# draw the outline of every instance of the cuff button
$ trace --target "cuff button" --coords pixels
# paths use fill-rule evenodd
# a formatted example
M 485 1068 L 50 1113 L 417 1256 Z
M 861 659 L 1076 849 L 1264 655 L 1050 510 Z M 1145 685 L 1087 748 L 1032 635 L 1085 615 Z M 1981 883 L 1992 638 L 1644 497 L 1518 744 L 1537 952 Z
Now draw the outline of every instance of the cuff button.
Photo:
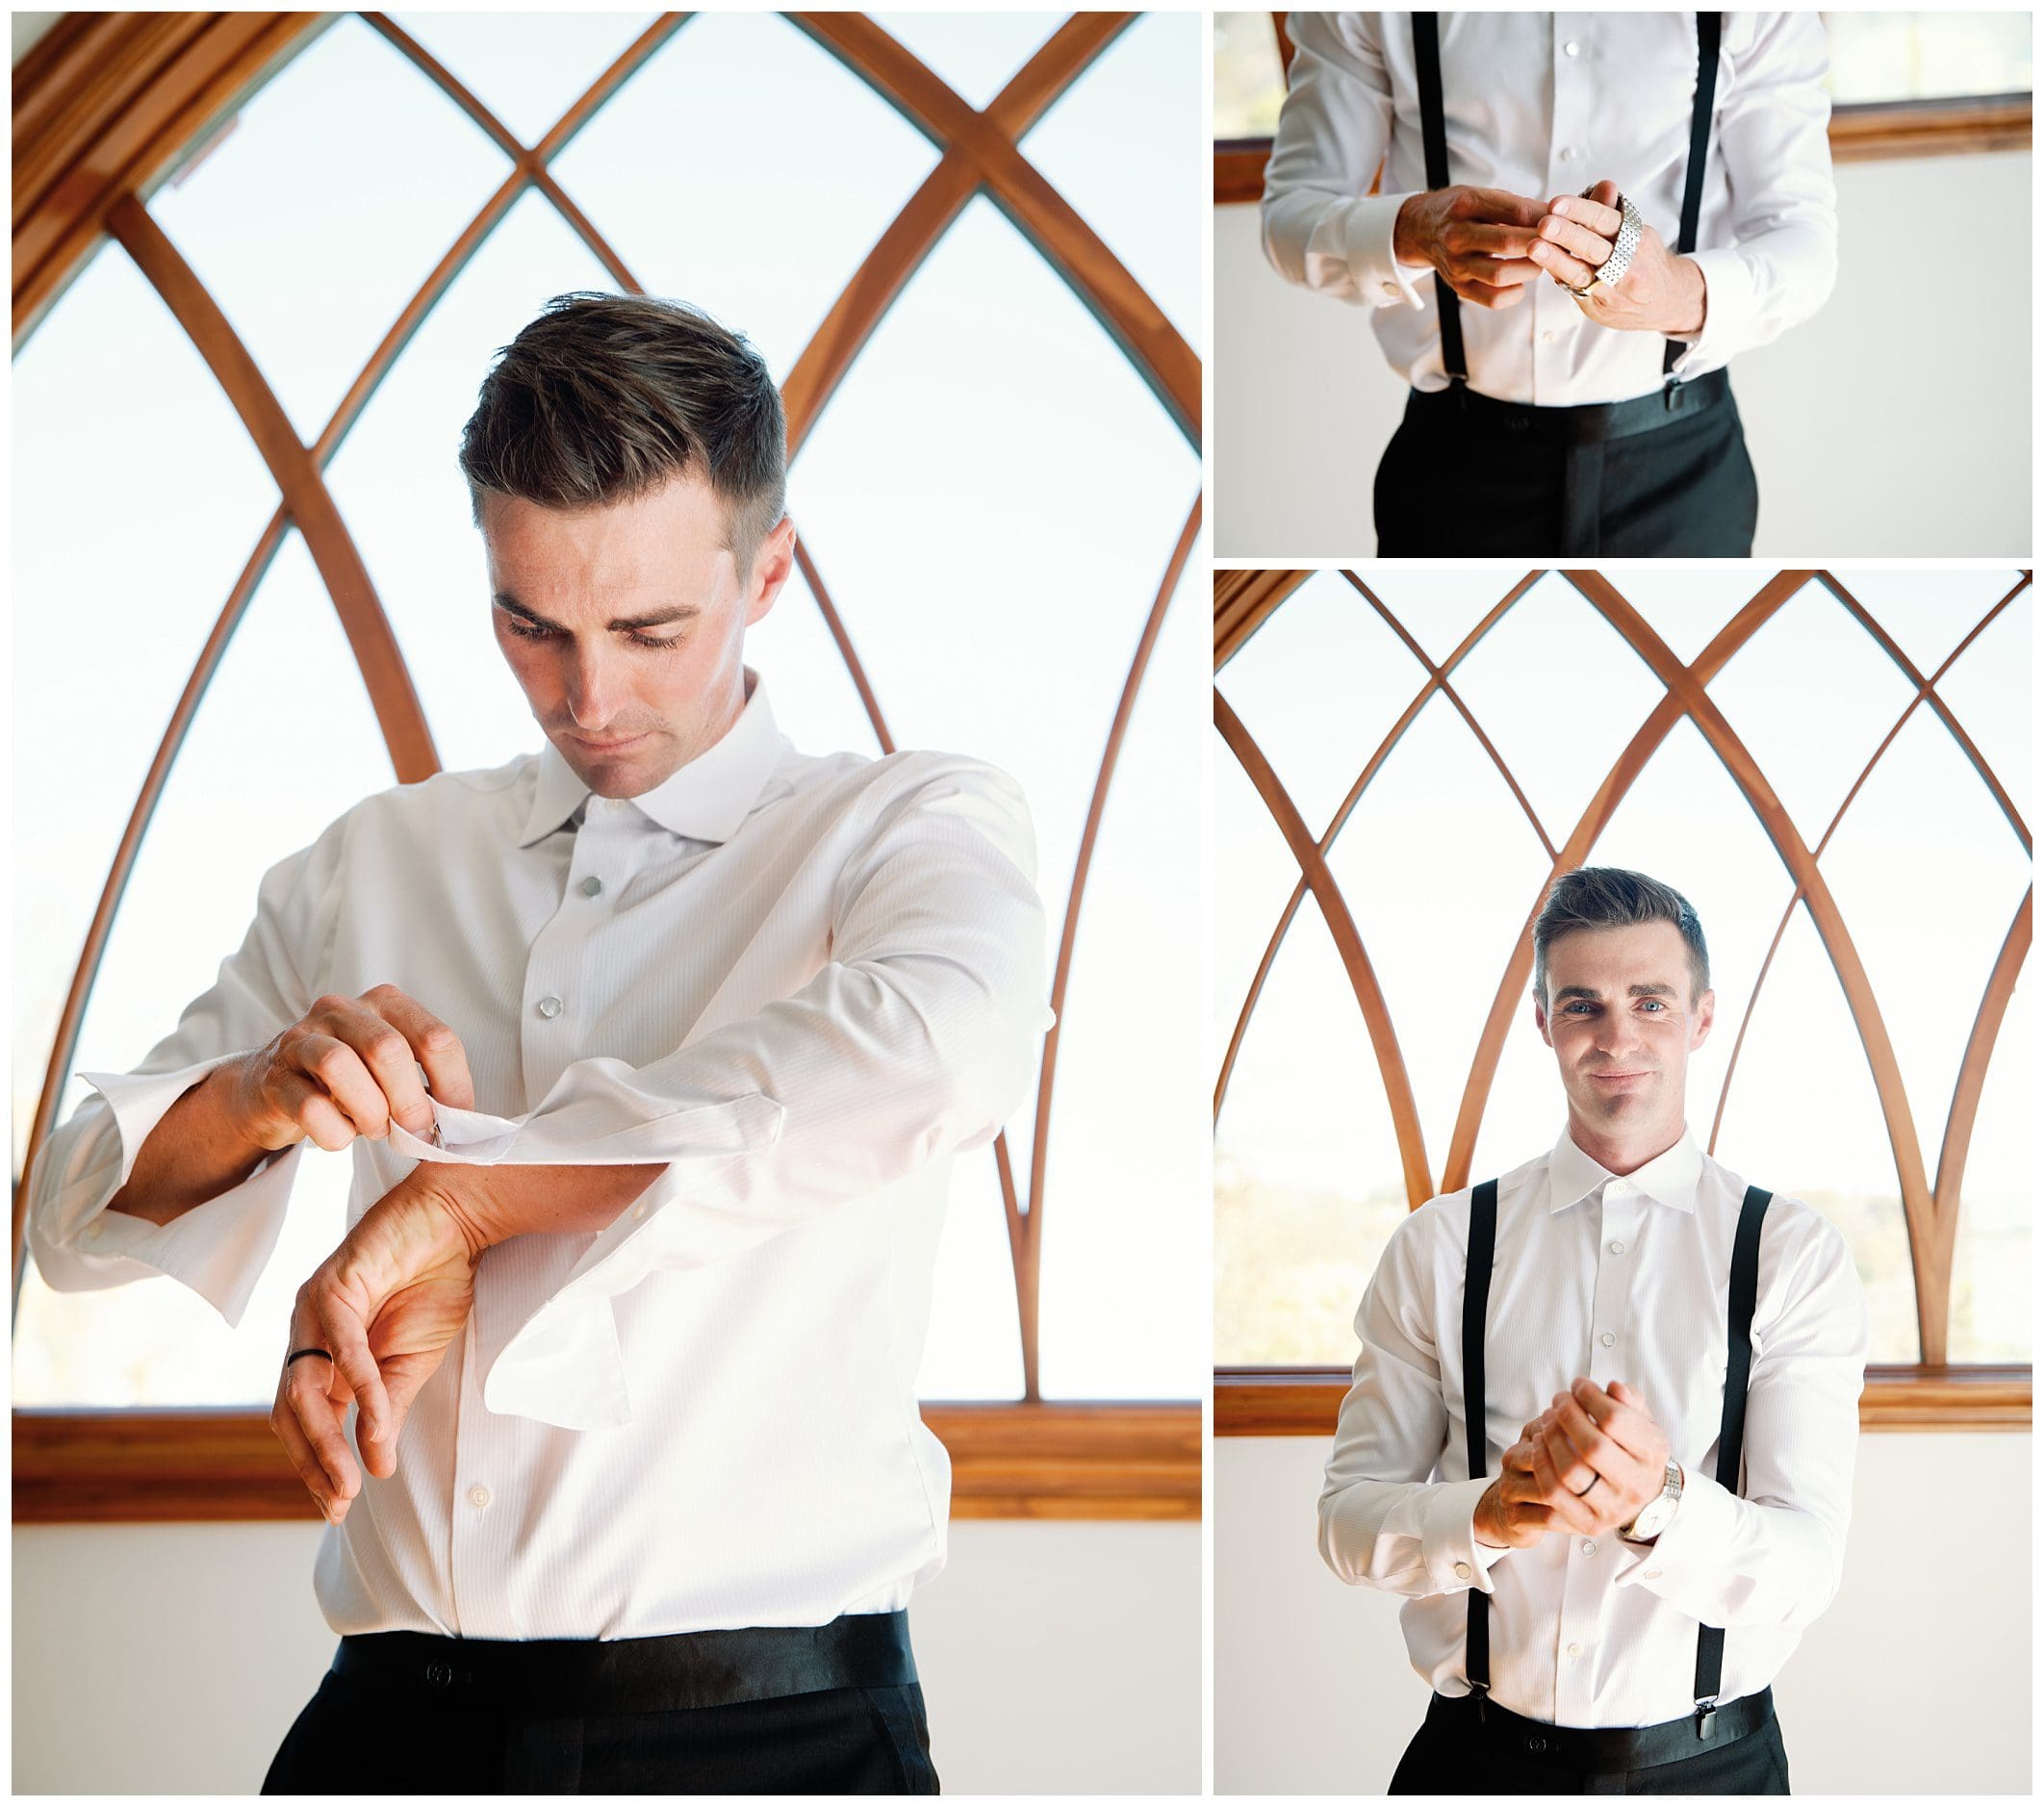
M 1471 1570 L 1469 1564 L 1459 1562 L 1455 1565 L 1455 1572 L 1458 1577 L 1466 1580 L 1470 1578 Z

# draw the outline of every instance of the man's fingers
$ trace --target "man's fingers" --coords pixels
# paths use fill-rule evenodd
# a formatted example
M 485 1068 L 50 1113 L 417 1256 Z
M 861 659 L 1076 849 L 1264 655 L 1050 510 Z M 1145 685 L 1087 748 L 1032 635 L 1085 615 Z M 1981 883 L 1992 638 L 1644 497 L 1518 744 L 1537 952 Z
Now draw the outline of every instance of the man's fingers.
M 284 1390 L 288 1411 L 325 1479 L 327 1502 L 337 1504 L 350 1498 L 360 1489 L 359 1472 L 341 1427 L 342 1417 L 324 1387 L 331 1369 L 319 1358 L 307 1358 L 292 1364 Z
M 1598 184 L 1593 194 L 1601 196 L 1606 188 L 1610 191 L 1609 198 L 1588 198 L 1579 195 L 1555 197 L 1546 211 L 1587 228 L 1605 240 L 1614 240 L 1622 222 L 1622 214 L 1618 207 L 1609 203 L 1617 198 L 1615 184 Z
M 309 1031 L 297 1040 L 293 1056 L 305 1074 L 329 1096 L 356 1133 L 378 1139 L 387 1133 L 389 1108 L 383 1088 L 354 1046 L 338 1034 Z M 334 1026 L 345 1032 L 358 1032 L 352 1024 L 339 1023 Z
M 306 1137 L 329 1152 L 337 1152 L 350 1145 L 359 1132 L 324 1090 L 301 1073 L 288 1072 L 277 1078 L 272 1091 L 278 1108 L 299 1126 Z
M 1469 198 L 1468 216 L 1471 219 L 1530 228 L 1536 227 L 1543 215 L 1552 209 L 1536 199 L 1495 189 L 1473 188 L 1468 191 Z
M 392 1417 L 387 1392 L 360 1317 L 335 1290 L 317 1277 L 311 1285 L 311 1302 L 328 1349 L 332 1351 L 336 1367 L 358 1403 L 364 1422 L 364 1436 L 377 1441 L 386 1440 L 383 1434 Z
M 1641 1401 L 1632 1405 L 1616 1399 L 1607 1392 L 1585 1380 L 1571 1395 L 1571 1402 L 1595 1423 L 1600 1432 L 1622 1447 L 1634 1461 L 1654 1465 L 1665 1464 L 1666 1438 Z
M 1449 285 L 1456 294 L 1470 304 L 1492 310 L 1500 310 L 1516 305 L 1522 300 L 1526 291 L 1523 286 L 1494 287 L 1486 284 L 1454 281 Z
M 457 1109 L 474 1108 L 473 1084 L 463 1045 L 454 1031 L 413 999 L 393 986 L 380 986 L 366 995 L 408 1042 L 407 1062 L 414 1058 L 423 1067 L 432 1097 Z M 410 1117 L 402 1118 L 408 1130 L 416 1127 Z M 430 1128 L 430 1107 L 424 1127 Z
M 1540 234 L 1538 227 L 1468 220 L 1451 225 L 1443 235 L 1444 246 L 1452 254 L 1465 257 L 1478 255 L 1495 258 L 1522 258 Z
M 1530 256 L 1540 269 L 1554 276 L 1572 289 L 1581 289 L 1595 279 L 1595 270 L 1567 253 L 1559 246 L 1544 241 L 1533 245 Z
M 1582 1465 L 1619 1487 L 1622 1491 L 1630 1491 L 1638 1465 L 1635 1458 L 1605 1435 L 1572 1396 L 1566 1396 L 1557 1409 L 1554 1428 L 1577 1453 Z M 1585 1483 L 1578 1478 L 1574 1489 L 1580 1491 Z
M 271 1415 L 271 1425 L 293 1464 L 326 1517 L 337 1523 L 345 1514 L 346 1500 L 338 1493 L 334 1480 L 311 1446 L 296 1408 L 281 1391 Z
M 1613 242 L 1584 226 L 1555 216 L 1549 216 L 1542 221 L 1538 236 L 1540 240 L 1553 244 L 1588 267 L 1598 267 L 1608 260 L 1614 249 Z

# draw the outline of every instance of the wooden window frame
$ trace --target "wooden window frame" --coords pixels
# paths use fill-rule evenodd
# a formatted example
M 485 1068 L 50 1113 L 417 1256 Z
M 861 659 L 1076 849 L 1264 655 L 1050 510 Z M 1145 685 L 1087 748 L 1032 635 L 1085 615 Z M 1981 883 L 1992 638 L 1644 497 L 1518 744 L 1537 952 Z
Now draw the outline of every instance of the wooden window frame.
M 493 228 L 529 188 L 544 196 L 625 292 L 644 290 L 551 171 L 552 159 L 690 14 L 663 13 L 614 60 L 535 145 L 523 144 L 451 72 L 386 14 L 360 14 L 505 153 L 511 168 L 396 318 L 316 441 L 304 445 L 221 307 L 147 212 L 146 197 L 203 152 L 245 101 L 340 16 L 332 13 L 69 13 L 62 15 L 14 65 L 13 333 L 16 350 L 109 237 L 131 257 L 200 353 L 252 439 L 281 495 L 201 652 L 147 774 L 117 849 L 63 1009 L 27 1148 L 45 1144 L 105 945 L 152 812 L 212 674 L 289 526 L 299 528 L 360 666 L 398 782 L 417 782 L 439 769 L 433 738 L 394 633 L 322 472 L 416 329 Z M 790 13 L 785 16 L 930 139 L 940 158 L 846 284 L 783 383 L 791 462 L 889 307 L 973 196 L 985 192 L 1065 282 L 1142 378 L 1181 435 L 1199 448 L 1202 371 L 1197 354 L 1116 256 L 1024 155 L 1023 138 L 1139 14 L 1075 13 L 1057 28 L 984 108 L 976 108 L 863 13 Z M 1081 907 L 1112 776 L 1164 616 L 1200 529 L 1197 496 L 1173 540 L 1133 656 L 1095 779 L 1065 909 L 1050 1001 L 1059 1020 L 1041 1049 L 1031 1169 L 1020 1184 L 1004 1133 L 994 1146 L 1013 1272 L 1025 1385 L 1019 1403 L 924 1407 L 953 1457 L 958 1515 L 1197 1519 L 1200 1510 L 1200 1405 L 1043 1402 L 1039 1382 L 1038 1310 L 1045 1172 L 1059 1042 Z M 15 1410 L 15 1521 L 319 1516 L 260 1410 Z M 796 555 L 884 751 L 895 743 L 808 544 Z M 26 1171 L 16 1177 L 13 1211 L 15 1298 L 25 1270 Z
M 1929 674 L 1919 670 L 1840 578 L 1827 572 L 1786 570 L 1766 580 L 1692 662 L 1679 660 L 1609 580 L 1595 571 L 1565 571 L 1565 576 L 1663 683 L 1664 695 L 1561 847 L 1533 821 L 1556 874 L 1580 863 L 1670 729 L 1686 718 L 1709 740 L 1797 883 L 1754 988 L 1756 993 L 1799 902 L 1811 912 L 1865 1047 L 1896 1158 L 1925 1362 L 1870 1365 L 1861 1404 L 1862 1429 L 2029 1430 L 2031 1365 L 1946 1362 L 1953 1254 L 1966 1154 L 1996 1039 L 2030 944 L 2031 904 L 2027 889 L 1994 963 L 1963 1058 L 1934 1176 L 1927 1170 L 1895 1055 L 1859 956 L 1818 867 L 1818 854 L 1902 726 L 1920 704 L 1937 713 L 2028 849 L 2031 842 L 2020 813 L 1935 688 L 1946 669 L 2031 582 L 2028 569 Z M 1444 660 L 1434 662 L 1356 572 L 1340 573 L 1403 641 L 1425 674 L 1418 693 L 1364 768 L 1327 829 L 1316 839 L 1217 685 L 1213 696 L 1217 731 L 1264 801 L 1301 872 L 1258 971 L 1222 1058 L 1213 1107 L 1217 1121 L 1236 1056 L 1287 927 L 1311 890 L 1352 984 L 1386 1088 L 1410 1208 L 1468 1183 L 1476 1133 L 1505 1037 L 1530 977 L 1531 944 L 1523 930 L 1482 1034 L 1437 1189 L 1394 1031 L 1367 954 L 1326 859 L 1328 845 L 1421 707 L 1438 691 L 1459 709 L 1532 820 L 1522 793 L 1453 689 L 1453 673 L 1488 631 L 1544 573 L 1533 570 L 1510 586 Z M 1815 850 L 1806 847 L 1757 764 L 1707 698 L 1706 682 L 1808 582 L 1826 586 L 1911 683 L 1916 694 L 1863 769 Z M 1229 1365 L 1214 1371 L 1214 1435 L 1331 1435 L 1347 1369 Z M 1315 572 L 1248 570 L 1214 573 L 1214 661 L 1215 674 Z
M 1944 99 L 1846 104 L 1833 109 L 1828 131 L 1832 159 L 1838 164 L 2031 149 L 2032 96 L 2022 93 Z M 1272 140 L 1264 137 L 1216 140 L 1214 143 L 1214 202 L 1219 205 L 1260 202 Z

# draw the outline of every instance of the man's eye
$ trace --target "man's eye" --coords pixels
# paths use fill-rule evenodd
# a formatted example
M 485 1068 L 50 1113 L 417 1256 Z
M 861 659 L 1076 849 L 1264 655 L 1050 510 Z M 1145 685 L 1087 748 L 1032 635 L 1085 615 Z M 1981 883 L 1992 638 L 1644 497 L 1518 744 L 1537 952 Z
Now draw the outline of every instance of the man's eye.
M 523 623 L 516 618 L 506 616 L 505 624 L 508 630 L 518 637 L 532 639 L 547 637 L 549 630 Z
M 1648 1007 L 1657 1013 L 1665 1011 L 1666 1006 L 1664 1003 L 1658 1000 L 1649 999 L 1643 1001 L 1643 1007 Z

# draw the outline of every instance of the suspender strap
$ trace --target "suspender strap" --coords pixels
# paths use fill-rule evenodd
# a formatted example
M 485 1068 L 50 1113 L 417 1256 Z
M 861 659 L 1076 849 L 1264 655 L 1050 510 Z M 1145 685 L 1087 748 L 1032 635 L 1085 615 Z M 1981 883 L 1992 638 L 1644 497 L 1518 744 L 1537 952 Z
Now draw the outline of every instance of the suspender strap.
M 1465 1283 L 1462 1350 L 1469 1478 L 1487 1473 L 1487 1454 L 1484 1355 L 1488 1299 L 1495 1258 L 1497 1182 L 1492 1179 L 1473 1187 Z M 1481 1714 L 1489 1691 L 1488 1595 L 1474 1585 L 1469 1589 L 1466 1654 L 1466 1675 Z
M 1677 255 L 1686 255 L 1696 249 L 1711 123 L 1713 117 L 1723 14 L 1715 13 L 1699 13 L 1697 16 L 1699 50 L 1698 73 L 1687 166 L 1676 250 Z M 1671 339 L 1664 348 L 1664 376 L 1687 347 Z
M 1740 1491 L 1742 1448 L 1750 1359 L 1750 1328 L 1755 1307 L 1759 1245 L 1762 1224 L 1772 1194 L 1750 1185 L 1745 1194 L 1731 1260 L 1728 1296 L 1726 1366 L 1716 1477 L 1719 1484 L 1736 1495 Z M 1699 1739 L 1710 1737 L 1721 1680 L 1725 1631 L 1720 1627 L 1701 1625 L 1699 1634 L 1695 1682 Z
M 1415 61 L 1420 103 L 1426 179 L 1429 190 L 1445 189 L 1449 184 L 1440 59 L 1437 13 L 1413 13 Z M 1452 382 L 1467 382 L 1467 368 L 1457 297 L 1438 270 L 1434 278 L 1444 370 Z

